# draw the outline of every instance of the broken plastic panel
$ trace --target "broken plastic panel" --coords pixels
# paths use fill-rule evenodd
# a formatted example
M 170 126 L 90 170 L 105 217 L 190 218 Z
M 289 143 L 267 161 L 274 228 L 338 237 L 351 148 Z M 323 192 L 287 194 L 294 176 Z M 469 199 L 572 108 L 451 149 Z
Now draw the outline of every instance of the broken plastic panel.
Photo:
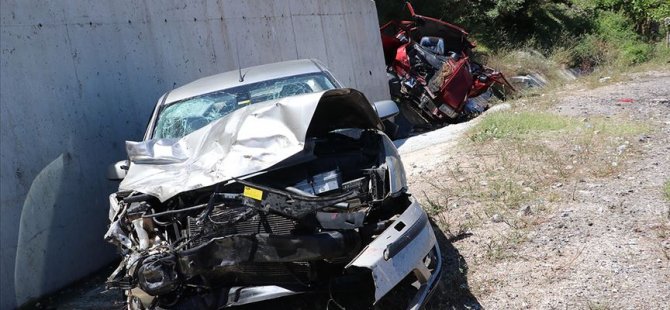
M 340 173 L 336 170 L 332 170 L 324 173 L 317 174 L 294 185 L 294 186 L 302 191 L 315 195 L 323 194 L 339 189 L 342 182 Z

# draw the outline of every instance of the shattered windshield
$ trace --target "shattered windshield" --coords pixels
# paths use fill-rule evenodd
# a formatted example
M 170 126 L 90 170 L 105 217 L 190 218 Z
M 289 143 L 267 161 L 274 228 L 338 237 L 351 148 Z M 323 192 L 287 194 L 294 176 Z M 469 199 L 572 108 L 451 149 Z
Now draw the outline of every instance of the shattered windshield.
M 175 102 L 161 109 L 159 113 L 154 131 L 153 138 L 157 139 L 166 138 L 180 138 L 246 105 L 296 95 L 323 91 L 335 88 L 334 83 L 323 73 L 313 73 L 287 77 L 221 90 Z

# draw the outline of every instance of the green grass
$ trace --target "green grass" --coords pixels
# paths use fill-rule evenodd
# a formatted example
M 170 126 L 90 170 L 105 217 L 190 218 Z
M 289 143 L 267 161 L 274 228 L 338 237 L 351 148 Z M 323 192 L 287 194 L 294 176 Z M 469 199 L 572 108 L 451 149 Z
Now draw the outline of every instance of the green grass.
M 499 139 L 522 140 L 532 135 L 536 138 L 542 138 L 536 134 L 569 132 L 572 133 L 579 132 L 586 135 L 598 134 L 606 136 L 630 136 L 645 133 L 651 129 L 646 124 L 633 122 L 614 122 L 610 120 L 602 118 L 598 118 L 591 120 L 583 121 L 573 117 L 562 116 L 545 112 L 534 112 L 526 111 L 522 112 L 508 111 L 505 111 L 488 115 L 482 119 L 480 123 L 473 128 L 468 135 L 471 141 L 476 142 L 482 142 Z
M 651 127 L 646 124 L 642 123 L 632 122 L 626 122 L 614 121 L 602 118 L 598 118 L 591 121 L 593 125 L 593 131 L 601 133 L 606 135 L 617 136 L 630 136 L 642 134 L 650 131 Z
M 549 132 L 554 132 L 564 130 L 577 128 L 579 125 L 579 121 L 573 118 L 560 116 L 548 113 L 540 112 L 521 112 L 505 111 L 498 113 L 488 115 L 476 126 L 470 131 L 469 139 L 475 142 L 481 142 L 498 139 L 521 139 L 530 134 Z
M 665 198 L 670 201 L 670 180 L 667 180 L 665 184 L 663 190 Z

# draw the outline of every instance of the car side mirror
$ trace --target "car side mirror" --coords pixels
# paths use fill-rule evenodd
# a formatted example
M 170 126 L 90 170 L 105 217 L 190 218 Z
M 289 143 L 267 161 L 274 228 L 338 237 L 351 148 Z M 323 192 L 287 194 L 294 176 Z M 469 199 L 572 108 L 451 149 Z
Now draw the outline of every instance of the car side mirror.
M 380 100 L 382 101 L 378 101 L 374 102 L 374 106 L 380 119 L 384 120 L 389 119 L 395 116 L 399 113 L 399 111 L 398 107 L 394 101 L 390 100 Z
M 110 180 L 114 180 L 118 181 L 123 180 L 126 176 L 127 172 L 129 168 L 129 161 L 127 160 L 122 160 L 108 166 L 107 173 L 107 178 Z

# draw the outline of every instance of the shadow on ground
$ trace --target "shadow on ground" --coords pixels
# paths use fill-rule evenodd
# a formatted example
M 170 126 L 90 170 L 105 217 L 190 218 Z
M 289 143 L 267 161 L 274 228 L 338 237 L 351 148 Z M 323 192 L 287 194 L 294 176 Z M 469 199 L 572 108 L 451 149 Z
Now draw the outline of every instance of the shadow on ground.
M 484 309 L 470 290 L 467 279 L 468 267 L 467 263 L 452 243 L 468 236 L 458 236 L 451 239 L 446 236 L 432 220 L 431 221 L 434 231 L 443 256 L 443 270 L 440 282 L 426 308 L 430 310 L 455 309 Z
M 124 304 L 124 297 L 122 292 L 117 290 L 106 290 L 104 284 L 107 277 L 117 266 L 117 262 L 99 270 L 93 275 L 57 292 L 36 301 L 30 302 L 18 309 L 22 310 L 29 309 L 49 310 L 56 309 L 80 310 L 107 309 L 125 309 Z

